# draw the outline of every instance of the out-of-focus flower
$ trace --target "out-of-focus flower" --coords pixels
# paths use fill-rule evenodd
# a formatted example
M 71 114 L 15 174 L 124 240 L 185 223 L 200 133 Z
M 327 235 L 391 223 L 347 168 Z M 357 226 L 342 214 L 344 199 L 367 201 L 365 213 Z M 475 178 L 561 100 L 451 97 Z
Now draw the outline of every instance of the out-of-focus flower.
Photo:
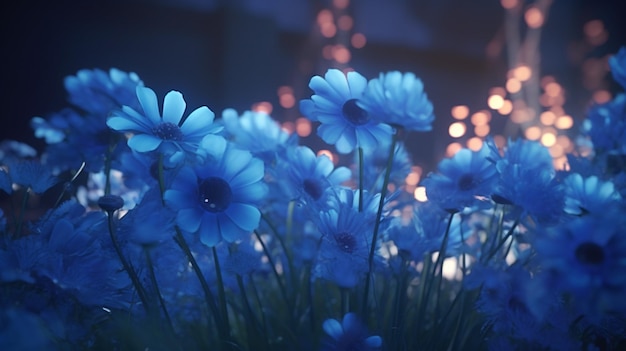
M 622 46 L 616 54 L 610 57 L 608 61 L 610 66 L 612 75 L 615 80 L 626 90 L 626 46 Z
M 584 178 L 579 173 L 574 173 L 564 178 L 565 200 L 565 212 L 574 215 L 583 215 L 591 213 L 599 214 L 609 208 L 616 207 L 622 198 L 616 190 L 613 182 L 600 180 L 597 176 L 591 176 Z
M 8 177 L 12 183 L 26 188 L 31 190 L 35 193 L 39 194 L 43 193 L 54 185 L 58 183 L 58 179 L 52 175 L 52 171 L 48 167 L 37 160 L 21 160 L 12 162 L 8 166 L 9 170 Z M 12 192 L 11 185 L 7 186 L 7 174 L 3 171 L 0 172 L 6 175 L 0 175 L 0 188 L 8 193 Z
M 489 196 L 493 193 L 497 178 L 497 170 L 489 159 L 490 153 L 488 146 L 484 145 L 478 152 L 467 149 L 461 149 L 451 158 L 442 160 L 439 164 L 437 173 L 431 173 L 421 184 L 426 187 L 428 199 L 438 204 L 442 209 L 453 212 L 462 211 L 465 207 L 481 208 L 490 207 Z
M 317 121 L 321 123 L 317 130 L 318 135 L 327 143 L 335 146 L 338 152 L 345 154 L 352 152 L 357 146 L 369 150 L 375 148 L 389 138 L 394 130 L 388 125 L 373 121 L 369 113 L 357 104 L 361 98 L 367 84 L 367 80 L 357 72 L 352 71 L 345 74 L 337 69 L 331 69 L 326 72 L 325 77 L 315 76 L 310 80 L 309 87 L 316 93 L 309 99 L 300 101 L 300 111 L 308 118 L 313 121 Z
M 418 131 L 430 131 L 435 117 L 433 113 L 433 106 L 424 91 L 423 82 L 412 73 L 402 73 L 398 71 L 393 71 L 386 73 L 380 73 L 379 77 L 369 81 L 364 93 L 363 98 L 359 100 L 359 104 L 370 113 L 371 117 L 376 121 L 402 127 L 407 130 Z
M 591 140 L 595 153 L 599 155 L 616 153 L 621 154 L 626 154 L 626 93 L 620 93 L 613 99 L 606 103 L 593 106 L 589 111 L 587 117 L 583 125 L 583 133 L 587 135 Z
M 388 143 L 373 150 L 364 153 L 363 171 L 364 173 L 364 184 L 363 188 L 372 191 L 380 191 L 383 184 L 385 171 L 388 161 L 390 144 Z M 389 181 L 399 187 L 404 186 L 404 182 L 407 176 L 411 171 L 412 161 L 411 157 L 407 151 L 404 143 L 398 142 L 395 147 L 391 167 L 391 171 Z M 355 167 L 358 167 L 358 155 L 355 162 Z M 358 172 L 352 173 L 357 176 Z
M 222 127 L 213 123 L 214 114 L 208 107 L 204 106 L 198 108 L 192 112 L 183 120 L 186 104 L 181 93 L 172 90 L 165 96 L 163 104 L 163 113 L 160 112 L 156 94 L 152 89 L 139 86 L 136 90 L 138 100 L 143 110 L 138 111 L 129 106 L 123 106 L 121 111 L 117 111 L 107 120 L 107 124 L 111 129 L 121 132 L 129 132 L 134 133 L 128 141 L 128 147 L 138 152 L 149 152 L 156 151 L 167 157 L 171 163 L 178 164 L 186 156 L 194 158 L 200 143 L 205 135 L 218 133 Z
M 197 233 L 204 244 L 213 247 L 223 239 L 228 242 L 234 242 L 258 227 L 260 219 L 260 212 L 257 206 L 267 193 L 267 187 L 263 181 L 264 173 L 263 161 L 252 157 L 250 152 L 238 149 L 219 136 L 209 135 L 204 141 L 208 155 L 204 163 L 199 164 L 194 167 L 186 166 L 181 169 L 169 188 L 165 191 L 164 199 L 169 206 L 177 211 L 176 222 L 183 231 L 190 233 Z
M 370 351 L 381 349 L 384 340 L 379 336 L 370 334 L 367 328 L 359 319 L 355 313 L 346 313 L 341 322 L 335 319 L 328 319 L 324 321 L 323 328 L 328 337 L 323 344 L 321 350 L 326 351 Z

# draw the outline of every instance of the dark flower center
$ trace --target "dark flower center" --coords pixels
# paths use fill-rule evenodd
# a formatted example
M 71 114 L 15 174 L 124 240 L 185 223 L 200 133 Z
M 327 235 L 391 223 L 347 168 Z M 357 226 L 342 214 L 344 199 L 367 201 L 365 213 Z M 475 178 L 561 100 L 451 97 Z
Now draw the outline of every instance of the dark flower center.
M 581 262 L 585 264 L 591 264 L 595 265 L 603 262 L 605 258 L 604 250 L 601 246 L 595 243 L 591 242 L 584 242 L 577 247 L 575 251 L 575 255 L 577 259 Z
M 340 232 L 342 233 L 335 234 L 335 239 L 338 246 L 341 250 L 347 253 L 351 253 L 355 250 L 356 246 L 356 240 L 354 236 L 349 233 L 345 232 Z
M 465 191 L 472 189 L 474 186 L 474 179 L 473 175 L 469 174 L 463 174 L 458 180 L 458 186 L 460 190 Z
M 344 103 L 342 108 L 342 112 L 345 118 L 350 122 L 355 125 L 361 125 L 366 124 L 369 120 L 369 116 L 367 112 L 363 109 L 357 105 L 357 99 L 350 99 Z
M 229 184 L 221 178 L 215 177 L 211 177 L 203 180 L 199 185 L 199 199 L 203 208 L 209 212 L 222 212 L 230 205 L 232 198 L 232 191 Z
M 305 179 L 303 182 L 303 187 L 305 192 L 312 198 L 317 201 L 319 199 L 320 199 L 323 193 L 323 190 L 319 182 L 309 179 Z
M 177 125 L 170 122 L 164 122 L 152 128 L 153 134 L 163 140 L 179 141 L 183 139 L 183 135 L 180 129 Z

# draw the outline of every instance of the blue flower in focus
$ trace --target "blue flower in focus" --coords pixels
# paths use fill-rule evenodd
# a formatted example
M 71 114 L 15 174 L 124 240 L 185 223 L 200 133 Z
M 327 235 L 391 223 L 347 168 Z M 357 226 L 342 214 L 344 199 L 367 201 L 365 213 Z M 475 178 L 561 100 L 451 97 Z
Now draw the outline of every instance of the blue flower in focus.
M 618 206 L 621 200 L 621 196 L 611 181 L 602 181 L 596 176 L 591 176 L 584 178 L 579 173 L 572 173 L 564 179 L 565 197 L 565 212 L 574 215 L 583 215 L 592 213 L 600 214 L 608 208 Z
M 428 199 L 438 204 L 442 209 L 453 212 L 462 211 L 465 207 L 478 208 L 490 207 L 491 203 L 488 199 L 493 192 L 497 178 L 496 168 L 489 159 L 490 153 L 488 146 L 484 145 L 478 152 L 467 149 L 461 149 L 451 158 L 442 160 L 439 164 L 437 173 L 431 173 L 421 184 L 426 187 Z
M 205 162 L 192 167 L 186 166 L 181 169 L 164 195 L 164 199 L 169 206 L 177 211 L 176 222 L 183 231 L 198 234 L 205 245 L 213 247 L 223 239 L 228 242 L 234 242 L 258 227 L 260 219 L 260 212 L 257 206 L 260 200 L 264 198 L 267 192 L 267 187 L 263 181 L 264 173 L 264 166 L 262 161 L 253 157 L 250 152 L 238 149 L 219 136 L 209 135 L 203 141 L 203 148 L 208 154 Z
M 608 60 L 613 78 L 626 90 L 626 46 L 622 46 L 616 54 L 612 56 Z
M 362 351 L 379 350 L 382 346 L 382 338 L 379 336 L 371 336 L 367 328 L 359 319 L 355 313 L 346 313 L 341 322 L 335 319 L 328 319 L 323 322 L 323 329 L 328 336 L 323 344 L 321 350 L 326 351 Z
M 297 141 L 297 133 L 292 138 L 286 131 L 281 128 L 280 124 L 269 115 L 263 112 L 245 111 L 240 117 L 234 109 L 225 109 L 222 114 L 222 118 L 225 130 L 232 141 L 253 153 L 253 155 L 262 159 L 267 164 L 271 163 L 276 157 L 276 153 L 283 153 L 285 149 L 296 145 Z
M 309 204 L 320 203 L 324 203 L 328 190 L 333 188 L 350 179 L 351 175 L 351 171 L 345 167 L 340 167 L 336 168 L 331 160 L 325 155 L 316 156 L 312 149 L 306 146 L 298 146 L 287 151 L 287 162 L 283 165 L 289 181 L 287 190 L 294 198 L 298 198 Z
M 381 73 L 379 77 L 369 81 L 364 93 L 363 98 L 359 100 L 359 104 L 366 110 L 370 112 L 372 119 L 380 122 L 402 127 L 408 130 L 417 131 L 430 131 L 435 117 L 433 113 L 433 106 L 424 91 L 423 82 L 412 73 L 402 73 L 398 71 L 394 71 L 386 73 Z
M 214 113 L 205 106 L 199 107 L 183 119 L 183 115 L 186 108 L 186 104 L 181 93 L 172 90 L 165 96 L 163 104 L 163 113 L 160 112 L 156 94 L 151 88 L 138 86 L 135 92 L 143 110 L 138 111 L 128 106 L 123 106 L 121 111 L 114 112 L 112 116 L 108 118 L 107 124 L 111 129 L 121 132 L 131 132 L 135 134 L 128 139 L 128 146 L 138 152 L 149 152 L 156 151 L 166 156 L 172 164 L 178 164 L 186 156 L 195 156 L 202 138 L 207 135 L 218 133 L 222 127 L 213 123 Z
M 370 150 L 385 142 L 391 135 L 394 130 L 388 125 L 373 121 L 368 111 L 359 106 L 358 102 L 362 97 L 368 81 L 357 72 L 350 72 L 346 75 L 338 69 L 331 69 L 326 72 L 324 78 L 317 76 L 312 77 L 308 86 L 316 93 L 310 99 L 300 100 L 300 111 L 308 118 L 313 121 L 317 121 L 321 123 L 317 130 L 319 136 L 327 143 L 335 146 L 338 152 L 344 154 L 350 153 L 357 147 L 361 147 L 365 150 Z

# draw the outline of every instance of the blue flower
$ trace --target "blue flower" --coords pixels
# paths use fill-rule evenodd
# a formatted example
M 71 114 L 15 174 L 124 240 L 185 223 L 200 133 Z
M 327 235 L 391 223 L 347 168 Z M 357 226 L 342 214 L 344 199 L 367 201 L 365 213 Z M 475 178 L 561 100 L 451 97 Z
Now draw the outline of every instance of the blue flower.
M 323 328 L 328 337 L 325 341 L 321 349 L 324 351 L 362 351 L 379 350 L 382 346 L 382 338 L 379 336 L 371 336 L 367 328 L 359 319 L 355 313 L 346 313 L 341 322 L 335 319 L 326 319 L 323 324 Z
M 351 175 L 351 171 L 345 167 L 335 167 L 331 160 L 325 155 L 316 156 L 312 149 L 306 146 L 298 146 L 294 148 L 287 151 L 287 162 L 283 165 L 289 181 L 287 192 L 292 194 L 293 198 L 298 198 L 309 204 L 324 203 L 329 189 L 332 191 L 333 188 L 350 179 Z
M 0 190 L 4 191 L 5 193 L 10 194 L 13 192 L 11 179 L 8 173 L 2 168 L 0 168 Z
M 563 182 L 565 189 L 565 212 L 574 215 L 582 215 L 592 213 L 600 213 L 609 208 L 617 206 L 621 202 L 621 197 L 611 180 L 603 181 L 596 176 L 591 176 L 584 178 L 579 173 L 573 173 L 565 178 Z
M 376 191 L 381 189 L 383 183 L 385 171 L 389 154 L 389 142 L 387 144 L 375 149 L 364 153 L 363 169 L 364 175 L 364 184 L 363 188 L 372 191 Z M 396 188 L 403 186 L 406 178 L 411 171 L 412 160 L 405 147 L 404 143 L 398 141 L 395 148 L 391 167 L 391 171 L 389 181 L 397 186 Z M 355 165 L 358 165 L 358 155 L 355 156 Z M 359 172 L 354 172 L 356 176 Z
M 588 113 L 587 118 L 584 122 L 582 132 L 590 138 L 596 155 L 602 155 L 608 153 L 626 154 L 626 93 L 620 93 L 612 100 L 606 103 L 593 106 Z
M 156 93 L 150 88 L 137 86 L 136 93 L 143 111 L 138 111 L 128 106 L 123 106 L 121 111 L 114 112 L 112 116 L 108 118 L 107 124 L 111 129 L 122 132 L 130 132 L 134 133 L 128 141 L 128 146 L 138 152 L 149 152 L 156 151 L 166 156 L 172 163 L 176 164 L 180 162 L 184 156 L 195 156 L 196 151 L 203 137 L 209 134 L 214 134 L 220 131 L 222 127 L 213 123 L 214 113 L 205 106 L 200 107 L 193 111 L 183 120 L 186 104 L 181 93 L 171 90 L 164 98 L 162 116 L 159 109 Z
M 203 148 L 209 153 L 204 162 L 193 167 L 186 166 L 181 169 L 164 196 L 166 203 L 177 211 L 176 222 L 180 228 L 186 232 L 198 234 L 205 245 L 213 247 L 223 239 L 228 242 L 234 242 L 258 227 L 260 219 L 260 212 L 256 205 L 266 196 L 267 188 L 263 181 L 264 173 L 264 166 L 262 161 L 253 157 L 250 152 L 238 149 L 221 137 L 209 134 L 203 141 Z
M 297 142 L 297 133 L 292 137 L 269 115 L 263 112 L 245 111 L 240 117 L 234 109 L 225 109 L 222 114 L 225 131 L 233 142 L 250 151 L 257 157 L 261 158 L 267 165 L 274 161 L 277 153 L 283 153 L 286 148 L 295 146 Z
M 58 183 L 58 179 L 53 174 L 49 167 L 48 167 L 37 160 L 22 160 L 11 162 L 7 165 L 9 169 L 8 175 L 12 183 L 19 185 L 31 190 L 35 193 L 39 194 L 43 193 L 54 185 Z M 6 175 L 0 175 L 0 189 L 4 190 L 8 193 L 13 192 L 10 186 L 7 187 L 7 177 L 5 172 L 1 171 L 0 172 Z
M 360 283 L 363 276 L 369 268 L 368 259 L 373 232 L 371 224 L 376 215 L 366 212 L 359 212 L 349 204 L 341 204 L 338 208 L 325 211 L 320 213 L 317 225 L 322 237 L 316 260 L 315 276 L 329 280 L 342 287 L 353 287 Z
M 425 93 L 422 81 L 412 73 L 402 73 L 398 71 L 394 71 L 386 73 L 380 73 L 379 77 L 369 81 L 362 98 L 358 103 L 370 113 L 373 119 L 379 122 L 399 126 L 411 131 L 430 131 L 435 117 L 433 113 L 433 106 Z
M 326 72 L 325 77 L 315 76 L 310 80 L 309 87 L 316 93 L 309 99 L 300 101 L 300 110 L 309 120 L 322 122 L 317 131 L 318 135 L 327 143 L 335 146 L 338 152 L 345 154 L 352 152 L 357 146 L 369 150 L 375 148 L 389 138 L 394 130 L 388 125 L 373 121 L 368 112 L 359 106 L 358 102 L 362 97 L 368 81 L 357 72 L 350 72 L 346 75 L 338 69 L 331 69 Z
M 493 192 L 497 178 L 496 168 L 489 158 L 490 152 L 488 146 L 484 145 L 478 152 L 467 149 L 461 149 L 451 158 L 442 160 L 439 164 L 437 173 L 431 173 L 421 184 L 426 187 L 428 199 L 438 204 L 442 209 L 453 212 L 460 211 L 467 207 L 474 208 L 483 208 L 488 207 L 492 204 L 488 199 Z
M 578 311 L 590 318 L 597 320 L 609 314 L 626 313 L 626 304 L 623 297 L 626 292 L 626 238 L 624 231 L 626 223 L 623 217 L 623 211 L 619 208 L 607 208 L 604 213 L 583 216 L 562 224 L 551 230 L 546 230 L 534 240 L 538 261 L 542 271 L 538 277 L 541 283 L 536 290 L 542 290 L 547 294 L 558 292 L 572 297 Z
M 610 57 L 608 61 L 610 66 L 612 75 L 615 80 L 626 90 L 626 46 L 622 46 L 616 54 Z

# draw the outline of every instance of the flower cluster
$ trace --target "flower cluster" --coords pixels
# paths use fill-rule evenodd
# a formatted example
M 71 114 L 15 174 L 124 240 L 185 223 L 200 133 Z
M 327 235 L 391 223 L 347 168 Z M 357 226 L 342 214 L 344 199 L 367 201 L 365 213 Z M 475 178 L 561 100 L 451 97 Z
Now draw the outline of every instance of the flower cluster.
M 0 214 L 0 349 L 43 349 L 390 350 L 527 349 L 572 350 L 618 349 L 626 344 L 626 221 L 623 217 L 626 191 L 624 93 L 605 104 L 592 107 L 579 136 L 594 146 L 588 157 L 572 153 L 566 170 L 556 170 L 548 150 L 538 142 L 516 139 L 499 146 L 489 137 L 478 150 L 461 149 L 421 180 L 429 200 L 420 203 L 403 186 L 413 162 L 401 139 L 409 133 L 430 131 L 435 117 L 421 80 L 412 73 L 388 72 L 370 80 L 357 73 L 332 69 L 310 80 L 311 97 L 300 102 L 301 113 L 319 125 L 317 134 L 343 154 L 353 154 L 353 164 L 338 164 L 286 132 L 268 113 L 226 109 L 218 119 L 206 105 L 188 112 L 181 92 L 169 91 L 162 100 L 134 74 L 112 69 L 108 71 L 83 70 L 65 80 L 71 106 L 50 116 L 32 118 L 34 133 L 48 144 L 40 156 L 26 145 L 3 143 L 0 162 L 0 191 L 8 204 Z M 610 62 L 615 79 L 623 85 L 626 65 L 624 48 Z M 57 200 L 42 211 L 33 206 L 48 193 Z

